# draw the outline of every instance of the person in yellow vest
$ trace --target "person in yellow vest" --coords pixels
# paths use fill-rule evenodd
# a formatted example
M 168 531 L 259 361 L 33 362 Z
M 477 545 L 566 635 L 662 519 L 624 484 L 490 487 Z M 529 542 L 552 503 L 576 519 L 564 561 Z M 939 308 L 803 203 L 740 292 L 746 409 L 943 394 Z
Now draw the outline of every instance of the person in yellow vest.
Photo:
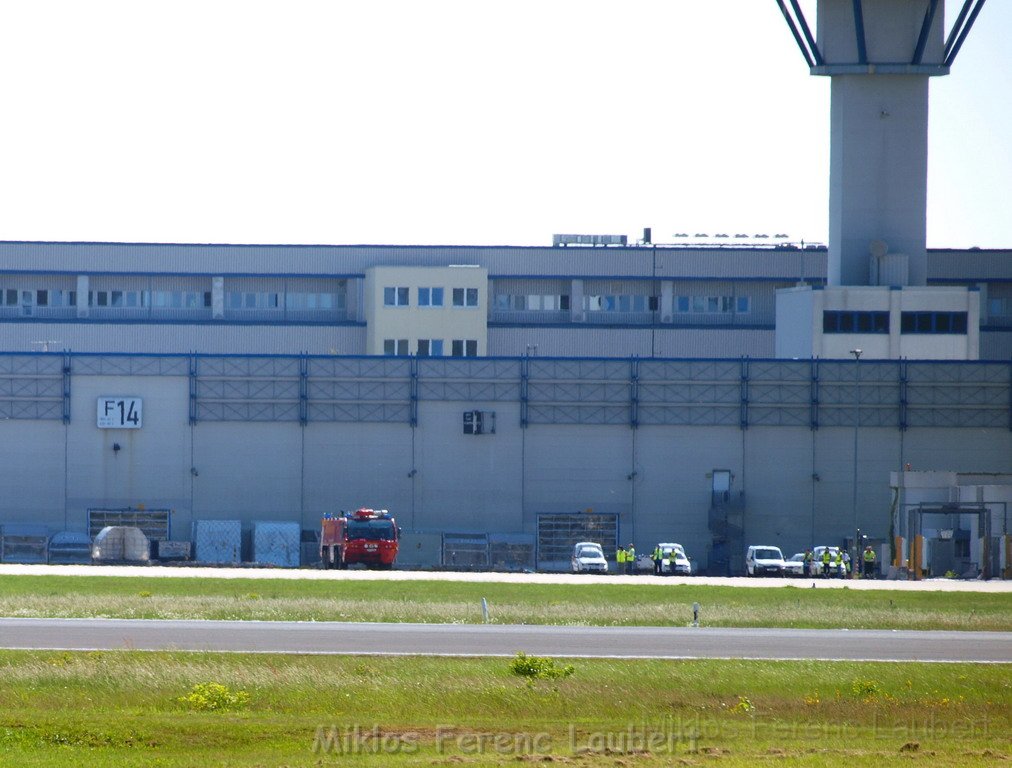
M 631 575 L 635 573 L 635 568 L 636 554 L 634 545 L 631 542 L 626 551 L 626 569 L 627 574 Z
M 814 556 L 811 549 L 807 549 L 804 554 L 803 566 L 804 570 L 804 576 L 809 577 L 814 575 Z
M 840 578 L 845 578 L 845 571 L 842 550 L 838 549 L 836 553 L 834 562 L 834 566 Z
M 863 555 L 863 569 L 862 576 L 865 578 L 873 578 L 874 576 L 876 555 L 872 547 L 870 545 L 865 547 Z
M 660 547 L 656 546 L 652 553 L 652 557 L 654 564 L 654 575 L 662 575 L 663 553 Z
M 822 571 L 823 578 L 828 577 L 831 560 L 831 553 L 828 547 L 825 547 L 821 555 Z
M 617 548 L 616 557 L 617 573 L 623 573 L 625 569 L 626 557 L 626 550 L 620 546 Z

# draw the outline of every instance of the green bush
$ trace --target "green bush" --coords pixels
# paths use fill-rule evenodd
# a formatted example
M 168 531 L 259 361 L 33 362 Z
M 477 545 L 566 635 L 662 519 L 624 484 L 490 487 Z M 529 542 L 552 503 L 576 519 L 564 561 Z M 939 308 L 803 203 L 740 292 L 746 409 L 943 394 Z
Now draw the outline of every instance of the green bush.
M 880 684 L 875 680 L 871 680 L 853 679 L 851 687 L 852 693 L 859 698 L 872 698 L 880 692 Z
M 178 701 L 194 711 L 224 711 L 242 709 L 246 707 L 250 700 L 250 694 L 242 690 L 233 691 L 221 684 L 213 682 L 195 684 L 190 693 L 178 699 Z
M 543 657 L 529 656 L 522 652 L 518 652 L 510 664 L 510 670 L 512 674 L 531 679 L 557 679 L 571 676 L 576 671 L 573 665 L 560 666 L 552 659 Z

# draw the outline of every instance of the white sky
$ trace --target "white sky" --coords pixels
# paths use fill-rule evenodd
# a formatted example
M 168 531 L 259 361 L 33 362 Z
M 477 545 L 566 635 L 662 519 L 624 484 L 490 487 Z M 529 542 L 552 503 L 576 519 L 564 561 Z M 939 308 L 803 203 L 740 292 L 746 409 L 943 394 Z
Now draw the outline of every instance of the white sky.
M 628 234 L 634 240 L 649 225 L 657 242 L 670 241 L 674 232 L 787 233 L 794 239 L 825 241 L 827 230 L 829 80 L 811 77 L 774 0 L 395 0 L 136 2 L 0 2 L 0 239 L 171 242 L 479 244 L 548 245 L 555 232 Z M 992 0 L 984 8 L 949 77 L 932 80 L 927 243 L 933 247 L 1012 247 L 1012 46 L 1000 38 L 1012 32 L 1012 1 Z M 951 26 L 962 0 L 947 0 L 946 25 Z M 814 22 L 814 0 L 802 2 Z

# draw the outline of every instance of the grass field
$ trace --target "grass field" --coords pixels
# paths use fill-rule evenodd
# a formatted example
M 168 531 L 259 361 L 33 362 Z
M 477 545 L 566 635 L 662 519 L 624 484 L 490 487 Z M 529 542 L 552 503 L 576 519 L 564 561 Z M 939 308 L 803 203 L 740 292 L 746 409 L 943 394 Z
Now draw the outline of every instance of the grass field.
M 700 602 L 702 623 L 709 626 L 750 627 L 991 630 L 1012 630 L 1012 594 L 881 591 L 787 587 L 761 589 L 684 584 L 667 586 L 601 584 L 560 585 L 424 581 L 316 581 L 121 577 L 25 576 L 0 576 L 0 615 L 12 617 L 91 617 L 192 619 L 451 622 L 476 623 L 481 621 L 481 597 L 488 599 L 493 623 L 627 625 L 683 625 L 691 621 L 691 604 Z
M 650 661 L 574 660 L 574 674 L 556 679 L 527 679 L 511 673 L 509 659 L 261 656 L 119 652 L 68 653 L 0 651 L 0 752 L 5 766 L 175 766 L 498 765 L 548 761 L 592 766 L 893 764 L 936 766 L 991 765 L 1008 755 L 1012 730 L 1012 670 L 1009 666 L 727 661 Z M 211 683 L 224 687 L 222 696 L 192 695 L 195 686 Z M 222 709 L 204 708 L 220 700 Z

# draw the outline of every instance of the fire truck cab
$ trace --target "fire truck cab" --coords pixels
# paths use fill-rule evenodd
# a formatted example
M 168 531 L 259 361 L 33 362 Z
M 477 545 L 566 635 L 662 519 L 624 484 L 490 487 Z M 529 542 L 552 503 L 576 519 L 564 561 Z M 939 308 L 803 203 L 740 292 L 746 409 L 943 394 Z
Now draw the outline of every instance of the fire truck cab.
M 325 515 L 321 525 L 320 548 L 321 565 L 323 569 L 337 568 L 342 569 L 351 564 L 361 563 L 371 568 L 389 569 L 393 567 L 397 554 L 400 532 L 395 519 L 387 510 L 376 510 L 363 508 L 353 512 L 343 512 L 337 516 Z

